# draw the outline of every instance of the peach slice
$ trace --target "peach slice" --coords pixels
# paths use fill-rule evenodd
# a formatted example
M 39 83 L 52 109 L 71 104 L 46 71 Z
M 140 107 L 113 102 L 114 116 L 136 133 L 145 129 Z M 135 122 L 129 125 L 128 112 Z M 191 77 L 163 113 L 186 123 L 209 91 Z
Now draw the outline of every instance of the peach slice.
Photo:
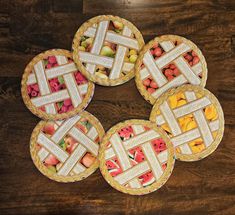
M 90 153 L 86 153 L 86 155 L 82 158 L 81 163 L 88 168 L 89 167 L 95 162 L 96 158 Z
M 170 105 L 172 109 L 177 107 L 177 102 L 178 104 L 177 98 L 174 94 L 173 96 L 170 96 L 169 99 Z
M 209 105 L 211 106 L 207 106 L 205 109 L 205 114 L 207 119 L 209 120 L 213 120 L 217 118 L 217 112 L 215 107 L 213 106 L 215 105 Z
M 205 145 L 203 144 L 203 140 L 200 138 L 197 139 L 189 143 L 189 147 L 190 146 L 193 153 L 198 153 L 204 150 L 205 149 Z

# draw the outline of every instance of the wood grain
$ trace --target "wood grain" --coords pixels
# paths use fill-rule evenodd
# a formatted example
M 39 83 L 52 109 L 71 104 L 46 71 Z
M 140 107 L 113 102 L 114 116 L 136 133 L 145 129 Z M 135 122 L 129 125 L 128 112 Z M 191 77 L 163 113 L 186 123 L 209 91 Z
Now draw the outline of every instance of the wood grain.
M 0 0 L 0 103 L 1 107 L 0 148 L 0 214 L 102 214 L 106 215 L 121 214 L 171 214 L 194 215 L 209 214 L 218 215 L 225 214 L 235 215 L 235 86 L 235 1 L 227 0 L 201 0 L 189 1 L 169 0 L 165 1 L 145 0 L 91 0 L 87 1 L 67 0 L 60 1 L 54 0 L 22 0 L 8 1 Z M 145 196 L 137 197 L 123 194 L 111 188 L 105 181 L 98 170 L 84 181 L 70 184 L 62 184 L 51 181 L 40 174 L 31 161 L 29 150 L 29 141 L 31 133 L 39 119 L 31 114 L 24 105 L 20 93 L 20 81 L 24 68 L 33 56 L 45 50 L 52 48 L 58 48 L 71 49 L 71 43 L 75 32 L 84 21 L 98 14 L 110 14 L 119 15 L 133 22 L 142 32 L 146 42 L 158 35 L 165 34 L 177 34 L 185 36 L 195 42 L 204 53 L 208 64 L 209 73 L 207 88 L 217 96 L 223 107 L 226 121 L 224 138 L 217 151 L 204 160 L 192 163 L 177 162 L 172 175 L 166 185 L 156 192 Z M 147 119 L 152 108 L 140 95 L 136 88 L 134 79 L 125 84 L 117 87 L 106 87 L 96 86 L 95 95 L 87 110 L 97 116 L 106 130 L 118 122 L 127 119 L 136 118 Z

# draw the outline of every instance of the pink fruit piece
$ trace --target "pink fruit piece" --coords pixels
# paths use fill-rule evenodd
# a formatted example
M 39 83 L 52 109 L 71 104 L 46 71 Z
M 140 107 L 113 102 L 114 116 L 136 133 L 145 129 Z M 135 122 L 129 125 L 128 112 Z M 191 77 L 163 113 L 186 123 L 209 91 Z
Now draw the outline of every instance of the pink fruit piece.
M 162 52 L 161 48 L 158 47 L 154 49 L 154 55 L 158 57 L 160 57 L 162 53 Z
M 88 168 L 95 162 L 96 158 L 90 153 L 86 153 L 82 159 L 81 162 L 84 166 Z
M 173 64 L 171 64 L 170 63 L 169 68 L 173 70 L 174 69 L 177 67 Z
M 164 139 L 156 139 L 151 142 L 151 143 L 153 147 L 157 154 L 158 153 L 159 153 L 165 150 L 166 150 L 166 145 L 164 141 L 162 140 Z
M 174 79 L 174 76 L 170 75 L 168 76 L 167 77 L 169 81 L 170 81 Z
M 190 66 L 193 66 L 193 62 L 191 60 L 189 63 Z
M 199 59 L 196 55 L 193 59 L 193 65 L 197 64 L 199 61 Z
M 193 51 L 192 50 L 192 56 L 194 57 L 198 55 Z
M 47 122 L 43 128 L 43 132 L 50 135 L 53 135 L 55 131 L 54 125 L 55 124 L 51 122 Z
M 55 165 L 59 163 L 59 161 L 54 155 L 50 154 L 44 161 L 45 164 L 50 165 Z
M 49 56 L 48 58 L 48 62 L 51 64 L 53 64 L 57 63 L 56 58 L 55 56 Z
M 68 107 L 68 111 L 72 111 L 74 109 L 73 105 L 71 105 Z
M 120 137 L 126 138 L 130 138 L 133 133 L 133 130 L 131 126 L 128 126 L 123 128 L 118 132 Z
M 71 152 L 75 144 L 77 144 L 77 141 L 72 137 L 65 137 L 64 142 L 65 140 L 66 147 L 66 151 Z
M 174 75 L 177 76 L 181 73 L 179 71 L 176 67 L 173 71 Z
M 173 70 L 169 69 L 166 69 L 164 72 L 164 73 L 166 76 L 173 75 Z
M 151 81 L 150 87 L 154 88 L 155 89 L 158 87 L 156 82 L 155 81 Z
M 143 82 L 144 87 L 145 86 L 149 86 L 150 84 L 150 79 L 145 79 Z
M 143 186 L 145 187 L 151 185 L 155 180 L 154 176 L 153 178 L 153 174 L 150 170 L 150 172 L 148 172 L 140 176 L 139 179 L 140 179 Z
M 154 55 L 154 49 L 151 49 L 150 51 L 151 55 Z
M 151 94 L 155 92 L 155 89 L 153 88 L 148 88 L 148 92 Z
M 61 109 L 62 112 L 65 113 L 66 113 L 68 109 L 67 106 L 62 106 Z
M 38 84 L 35 84 L 31 85 L 32 89 L 36 91 L 37 92 L 39 92 L 39 88 Z
M 64 101 L 64 105 L 66 106 L 70 106 L 72 103 L 71 99 L 67 99 L 65 100 Z
M 132 149 L 129 151 L 130 155 L 133 155 L 134 159 L 137 163 L 139 163 L 145 160 L 145 157 L 143 152 L 141 148 L 139 147 L 135 147 L 137 148 Z
M 31 91 L 31 96 L 34 97 L 35 97 L 39 94 L 34 90 Z
M 71 154 L 75 149 L 77 147 L 78 143 L 77 142 L 75 143 L 70 145 L 69 148 L 67 145 L 66 150 L 69 151 L 67 152 Z
M 192 60 L 193 57 L 191 55 L 187 54 L 183 57 L 188 61 L 188 62 Z
M 52 68 L 52 64 L 48 63 L 46 66 L 46 69 L 48 69 Z
M 86 81 L 86 78 L 79 72 L 78 72 L 74 75 L 76 76 L 76 80 L 80 82 Z

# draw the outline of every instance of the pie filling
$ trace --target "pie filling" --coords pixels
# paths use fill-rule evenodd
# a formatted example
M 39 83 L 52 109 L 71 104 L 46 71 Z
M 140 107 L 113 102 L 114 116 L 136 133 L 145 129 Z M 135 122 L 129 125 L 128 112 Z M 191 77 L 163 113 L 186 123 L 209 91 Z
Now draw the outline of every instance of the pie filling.
M 79 140 L 77 140 L 67 133 L 58 144 L 62 150 L 71 155 L 78 146 L 80 144 Z M 60 170 L 64 163 L 59 160 L 56 156 L 51 153 L 50 153 L 41 161 L 46 168 L 50 171 L 55 174 Z M 78 161 L 82 166 L 84 170 L 90 167 L 96 160 L 96 156 L 91 153 L 86 151 Z M 92 125 L 86 118 L 82 118 L 76 123 L 75 128 L 79 129 L 82 133 L 87 134 L 90 129 Z M 41 131 L 45 134 L 50 138 L 56 131 L 59 127 L 56 123 L 52 122 L 47 122 L 41 130 Z M 37 153 L 40 153 L 40 151 L 43 147 L 38 143 L 37 142 L 36 149 Z M 71 170 L 68 175 L 68 176 L 72 176 L 77 174 L 72 170 Z M 93 141 L 98 144 L 100 143 L 99 137 L 98 137 Z M 84 146 L 87 143 L 83 143 Z
M 169 83 L 171 81 L 182 73 L 178 67 L 173 63 L 170 63 L 161 69 L 161 71 L 164 76 Z M 142 79 L 142 83 L 146 91 L 147 91 L 151 94 L 155 92 L 159 87 L 155 80 L 153 78 L 151 74 L 149 74 L 143 81 Z M 191 50 L 183 54 L 184 59 L 190 67 L 191 68 L 196 65 L 201 61 L 195 51 Z M 165 55 L 166 53 L 160 44 L 156 42 L 150 49 L 151 56 L 152 56 L 154 60 L 156 60 Z M 181 43 L 177 41 L 174 42 L 175 47 L 179 46 Z M 143 62 L 141 65 L 141 69 L 145 68 L 145 66 Z M 199 73 L 198 76 L 201 80 L 202 76 L 202 73 Z M 185 83 L 186 84 L 189 82 Z
M 117 44 L 106 41 L 105 41 L 103 45 L 99 54 L 101 56 L 109 57 L 114 59 L 116 55 L 118 46 Z M 94 44 L 94 38 L 86 36 L 83 35 L 80 39 L 78 50 L 86 52 L 91 52 L 91 50 Z M 134 64 L 136 61 L 138 56 L 138 52 L 137 50 L 126 47 L 127 49 L 125 53 L 124 59 L 124 63 L 129 63 Z M 94 74 L 99 78 L 108 79 L 111 71 L 111 68 L 104 67 L 103 65 L 96 65 L 95 72 Z M 123 23 L 116 21 L 110 21 L 109 24 L 108 28 L 108 32 L 111 32 L 122 35 L 122 34 L 124 27 Z M 120 78 L 126 75 L 129 71 L 124 71 L 122 70 L 119 76 L 119 78 Z M 136 38 L 134 34 L 132 33 L 130 37 L 131 38 L 135 39 Z M 86 67 L 87 63 L 82 62 L 83 66 Z M 97 27 L 97 25 L 93 25 L 93 27 Z

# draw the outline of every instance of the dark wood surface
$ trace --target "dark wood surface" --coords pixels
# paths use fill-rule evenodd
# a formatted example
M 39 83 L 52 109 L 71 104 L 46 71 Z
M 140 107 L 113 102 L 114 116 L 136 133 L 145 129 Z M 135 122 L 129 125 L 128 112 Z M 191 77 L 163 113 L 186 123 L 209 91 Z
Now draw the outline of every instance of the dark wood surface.
M 225 214 L 235 215 L 235 210 L 235 4 L 235 0 L 182 1 L 172 0 L 168 1 L 142 0 L 122 0 L 118 1 L 104 0 L 79 1 L 73 0 L 8 0 L 0 0 L 0 102 L 1 106 L 0 147 L 0 214 L 107 214 L 167 214 L 180 214 L 189 215 L 211 214 L 216 215 Z M 217 96 L 223 107 L 226 121 L 224 138 L 215 153 L 203 160 L 193 163 L 177 162 L 172 175 L 166 185 L 156 192 L 145 196 L 131 196 L 120 193 L 109 186 L 103 178 L 98 170 L 84 181 L 67 184 L 56 183 L 46 178 L 36 169 L 31 160 L 29 150 L 29 141 L 32 130 L 39 120 L 27 110 L 21 98 L 20 91 L 20 81 L 24 68 L 33 56 L 45 50 L 52 48 L 61 48 L 70 49 L 73 36 L 80 25 L 87 19 L 99 14 L 112 14 L 121 16 L 133 22 L 143 34 L 146 42 L 158 35 L 167 34 L 176 34 L 185 36 L 195 42 L 202 50 L 208 63 L 209 75 L 206 87 Z M 96 86 L 95 95 L 87 110 L 94 114 L 101 122 L 106 130 L 118 122 L 127 119 L 136 118 L 147 119 L 152 108 L 139 94 L 133 80 L 125 84 L 117 87 L 106 87 Z

